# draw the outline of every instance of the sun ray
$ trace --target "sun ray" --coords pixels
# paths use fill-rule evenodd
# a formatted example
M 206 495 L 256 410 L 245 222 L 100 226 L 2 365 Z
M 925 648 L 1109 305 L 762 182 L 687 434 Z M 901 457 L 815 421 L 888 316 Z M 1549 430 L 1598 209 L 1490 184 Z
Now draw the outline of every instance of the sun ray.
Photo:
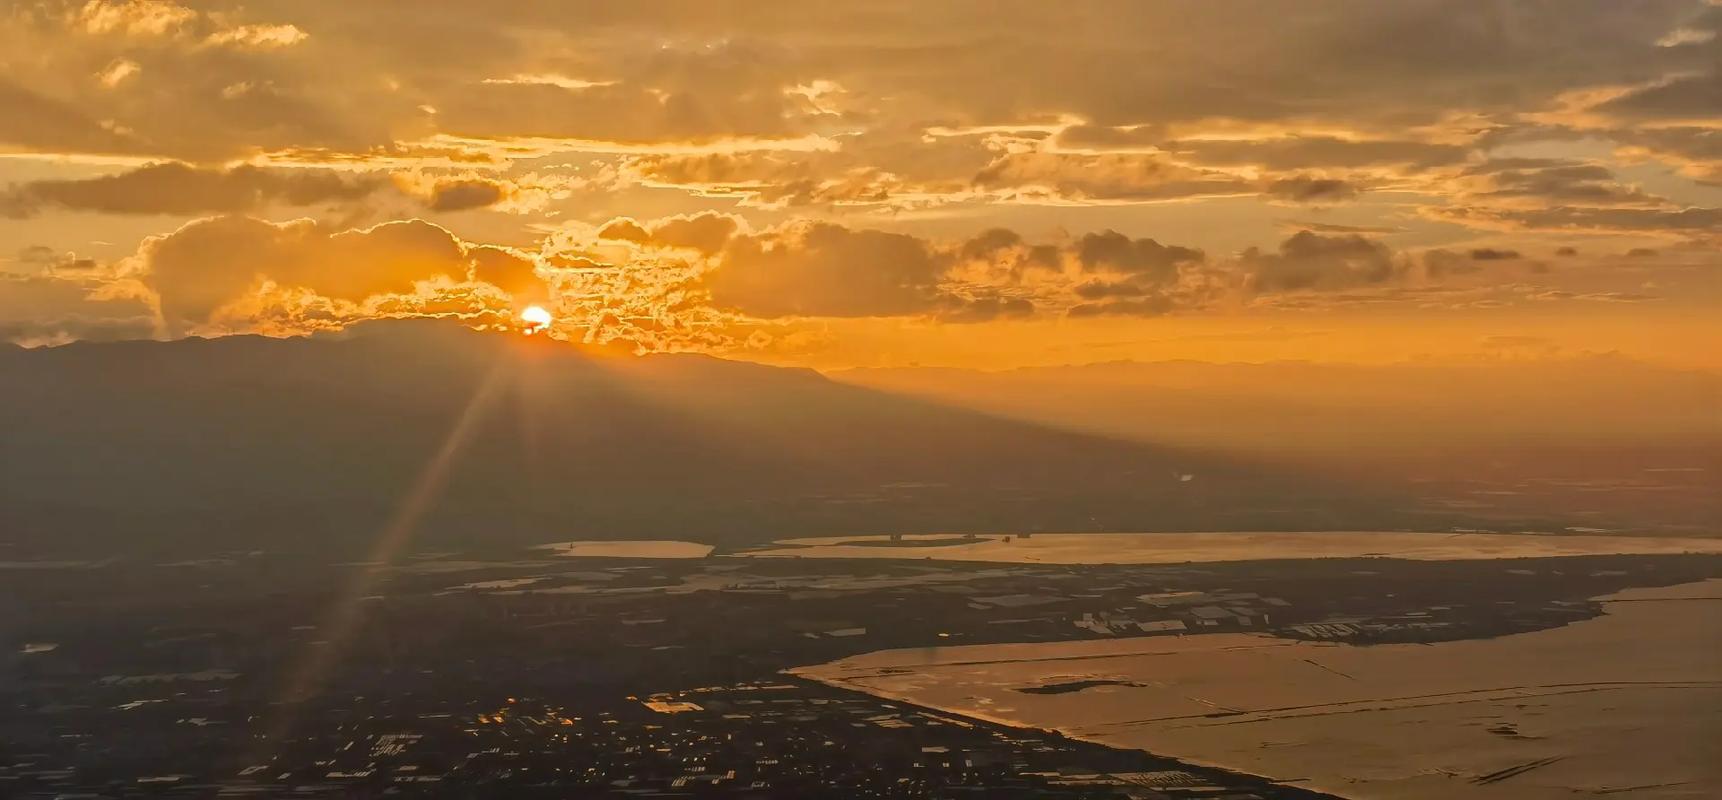
M 345 646 L 364 623 L 366 602 L 415 533 L 419 523 L 434 504 L 446 483 L 451 468 L 503 384 L 508 364 L 498 363 L 483 378 L 435 452 L 418 475 L 369 550 L 361 566 L 357 567 L 318 628 L 322 641 L 311 644 L 289 668 L 271 706 L 276 713 L 256 742 L 260 751 L 251 753 L 245 765 L 267 763 L 284 747 L 296 724 L 298 704 L 315 696 L 342 655 Z

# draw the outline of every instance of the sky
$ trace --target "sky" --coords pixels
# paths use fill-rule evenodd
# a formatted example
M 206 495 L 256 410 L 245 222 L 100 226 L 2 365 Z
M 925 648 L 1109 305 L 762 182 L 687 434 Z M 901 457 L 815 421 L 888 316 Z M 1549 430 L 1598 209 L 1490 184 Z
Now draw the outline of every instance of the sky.
M 532 304 L 552 312 L 554 336 L 628 352 L 692 351 L 814 368 L 933 365 L 992 368 L 1134 359 L 1388 363 L 1410 360 L 1501 360 L 1609 353 L 1685 368 L 1722 369 L 1722 5 L 1715 0 L 1084 0 L 1063 3 L 981 0 L 590 2 L 14 0 L 0 9 L 0 339 L 34 347 L 89 340 L 316 332 L 377 318 L 442 317 L 506 329 Z

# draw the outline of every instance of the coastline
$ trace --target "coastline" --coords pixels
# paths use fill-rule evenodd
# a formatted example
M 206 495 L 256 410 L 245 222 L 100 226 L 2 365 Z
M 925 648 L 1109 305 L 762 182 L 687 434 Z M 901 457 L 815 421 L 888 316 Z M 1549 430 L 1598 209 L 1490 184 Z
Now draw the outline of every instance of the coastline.
M 1067 739 L 1113 750 L 1128 750 L 1138 752 L 1188 768 L 1194 774 L 1217 774 L 1261 782 L 1283 790 L 1301 793 L 1310 800 L 1358 800 L 1304 778 L 1282 779 L 1257 774 L 1226 765 L 1183 756 L 1176 756 L 1135 747 L 1123 746 L 1061 727 L 1046 728 L 969 709 L 955 709 L 926 704 L 901 693 L 884 690 L 862 689 L 835 679 L 827 679 L 805 672 L 819 665 L 783 669 L 780 674 L 817 683 L 837 690 L 861 693 L 876 698 L 957 718 L 1018 730 L 1051 732 Z

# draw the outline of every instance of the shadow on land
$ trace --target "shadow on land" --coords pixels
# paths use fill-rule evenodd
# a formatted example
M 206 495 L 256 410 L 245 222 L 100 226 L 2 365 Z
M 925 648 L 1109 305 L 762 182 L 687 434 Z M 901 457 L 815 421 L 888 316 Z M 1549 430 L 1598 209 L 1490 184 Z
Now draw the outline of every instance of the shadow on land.
M 90 343 L 1 352 L 0 521 L 16 555 L 127 555 L 221 550 L 318 551 L 334 556 L 362 553 L 470 404 L 479 405 L 414 535 L 413 549 L 487 549 L 578 538 L 677 538 L 735 547 L 780 537 L 894 532 L 1244 530 L 1441 528 L 1464 520 L 1421 512 L 1399 488 L 1332 481 L 1217 454 L 1068 432 L 835 382 L 809 370 L 778 368 L 695 355 L 615 356 L 551 340 L 487 334 L 432 322 L 363 325 L 343 335 L 290 339 L 244 336 L 159 342 Z

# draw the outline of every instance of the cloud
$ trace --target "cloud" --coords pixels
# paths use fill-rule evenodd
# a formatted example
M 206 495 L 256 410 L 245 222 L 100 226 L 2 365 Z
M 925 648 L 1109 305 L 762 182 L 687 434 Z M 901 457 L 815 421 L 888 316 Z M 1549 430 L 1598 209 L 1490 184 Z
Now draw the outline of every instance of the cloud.
M 1700 242 L 1722 238 L 1722 208 L 1684 205 L 1619 180 L 1611 167 L 1594 162 L 1565 159 L 1510 158 L 1490 160 L 1467 168 L 1454 179 L 1458 190 L 1447 205 L 1425 207 L 1421 213 L 1430 218 L 1487 230 L 1607 233 L 1686 238 Z
M 100 123 L 73 105 L 37 94 L 0 76 L 0 142 L 28 148 L 55 151 L 70 149 L 101 153 L 128 152 L 138 145 L 128 136 Z
M 1150 289 L 1137 283 L 1128 281 L 1106 281 L 1102 280 L 1085 282 L 1076 286 L 1073 291 L 1079 297 L 1089 300 L 1124 297 L 1139 297 L 1151 293 Z
M 742 39 L 689 46 L 662 39 L 650 52 L 634 55 L 630 62 L 616 65 L 631 73 L 628 80 L 598 80 L 576 85 L 563 81 L 495 79 L 459 82 L 441 91 L 434 104 L 439 129 L 452 135 L 481 138 L 543 137 L 618 143 L 709 143 L 738 137 L 791 138 L 811 132 L 805 107 L 783 91 L 797 83 L 796 68 L 778 48 Z
M 1319 222 L 1307 220 L 1286 220 L 1279 223 L 1281 227 L 1297 230 L 1306 230 L 1318 233 L 1343 233 L 1381 235 L 1404 233 L 1406 229 L 1389 226 L 1363 225 L 1350 225 Z
M 682 248 L 694 250 L 707 255 L 718 253 L 740 229 L 740 222 L 733 216 L 710 212 L 703 213 L 665 218 L 651 222 L 649 228 L 630 218 L 617 218 L 603 225 L 598 232 L 600 238 L 616 241 L 625 241 L 649 247 Z
M 1201 305 L 1213 292 L 1203 251 L 1105 230 L 1055 242 L 1031 242 L 1009 229 L 990 229 L 964 240 L 935 240 L 900 233 L 850 228 L 833 223 L 803 220 L 754 233 L 736 233 L 709 260 L 700 281 L 716 307 L 759 318 L 806 317 L 926 317 L 945 322 L 975 322 L 1022 317 L 1065 308 L 1073 301 L 1130 300 L 1103 313 L 1156 313 Z M 666 223 L 615 220 L 600 230 L 600 237 L 640 242 L 658 242 Z
M 48 208 L 95 213 L 184 215 L 247 212 L 272 204 L 299 207 L 356 201 L 391 185 L 384 176 L 320 170 L 271 170 L 245 165 L 227 169 L 199 167 L 178 162 L 152 164 L 114 175 L 72 180 L 41 180 L 13 185 L 0 193 L 0 215 L 19 218 L 32 216 Z
M 204 40 L 205 44 L 215 46 L 226 46 L 255 49 L 269 49 L 292 46 L 304 41 L 309 35 L 294 25 L 286 24 L 248 24 L 214 32 Z
M 1169 296 L 1162 294 L 1152 294 L 1139 299 L 1125 300 L 1113 300 L 1096 303 L 1085 303 L 1072 306 L 1067 310 L 1067 316 L 1074 318 L 1086 318 L 1110 316 L 1127 316 L 1144 317 L 1161 316 L 1171 312 L 1178 307 L 1177 302 Z
M 393 174 L 392 179 L 396 188 L 419 201 L 425 209 L 435 212 L 450 213 L 483 209 L 518 214 L 529 214 L 542 211 L 552 203 L 567 198 L 577 191 L 592 186 L 595 180 L 563 174 L 542 174 L 535 172 L 504 176 L 470 170 L 458 172 L 420 169 Z
M 1300 204 L 1328 204 L 1351 201 L 1359 195 L 1359 187 L 1348 181 L 1340 179 L 1298 176 L 1275 180 L 1269 183 L 1265 191 L 1272 198 Z
M 652 243 L 651 232 L 631 218 L 619 218 L 609 221 L 597 231 L 599 238 L 615 241 L 622 241 L 645 245 Z
M 1352 169 L 1387 167 L 1421 170 L 1463 162 L 1473 150 L 1471 146 L 1406 140 L 1354 139 L 1323 135 L 1290 135 L 1269 137 L 1171 141 L 1164 144 L 1165 149 L 1195 163 L 1232 166 L 1249 165 L 1273 171 L 1290 171 L 1314 168 Z
M 0 217 L 25 218 L 50 210 L 114 214 L 195 215 L 249 213 L 276 207 L 352 206 L 381 193 L 412 196 L 428 210 L 447 213 L 484 208 L 514 211 L 538 209 L 551 199 L 564 195 L 576 182 L 545 178 L 535 174 L 506 178 L 475 174 L 390 173 L 319 168 L 268 168 L 245 164 L 229 168 L 197 166 L 180 162 L 163 162 L 92 178 L 29 181 L 0 189 Z
M 98 82 L 106 88 L 112 89 L 117 87 L 140 72 L 141 68 L 138 63 L 129 59 L 120 58 L 112 62 L 96 74 Z
M 1646 193 L 1641 188 L 1620 182 L 1612 169 L 1601 164 L 1572 160 L 1519 158 L 1515 159 L 1494 159 L 1466 169 L 1461 173 L 1462 201 L 1467 202 L 1502 205 L 1527 204 L 1542 206 L 1553 204 L 1593 206 L 1652 206 L 1666 204 L 1663 199 Z
M 499 181 L 474 178 L 432 182 L 428 205 L 431 210 L 446 212 L 488 207 L 501 202 L 506 196 L 506 184 Z
M 791 159 L 774 153 L 753 152 L 743 153 L 651 154 L 629 158 L 625 167 L 632 177 L 653 185 L 683 186 L 713 191 L 757 188 L 812 179 L 816 173 L 805 159 Z
M 1105 13 L 1080 14 L 1055 4 L 889 0 L 867 3 L 478 4 L 425 0 L 410 19 L 376 4 L 315 0 L 220 6 L 177 0 L 31 0 L 0 16 L 1 215 L 23 219 L 1 251 L 44 240 L 62 248 L 137 236 L 138 215 L 270 217 L 277 232 L 236 235 L 224 262 L 245 286 L 229 291 L 223 269 L 187 269 L 212 288 L 205 303 L 194 280 L 158 279 L 182 329 L 297 313 L 333 321 L 390 309 L 410 313 L 524 294 L 542 277 L 561 318 L 591 318 L 596 337 L 621 332 L 657 343 L 728 340 L 810 316 L 884 314 L 956 322 L 1024 316 L 1178 313 L 1255 293 L 1303 293 L 1262 302 L 1323 304 L 1345 295 L 1431 304 L 1433 292 L 1528 276 L 1534 264 L 1481 261 L 1470 249 L 1545 254 L 1582 236 L 1611 239 L 1585 251 L 1614 254 L 1658 238 L 1687 265 L 1715 261 L 1701 246 L 1722 242 L 1712 184 L 1722 183 L 1715 80 L 1722 7 L 1693 0 L 1523 2 L 1330 0 L 1313 4 L 1100 1 Z M 517 244 L 550 230 L 539 254 L 458 243 L 406 265 L 343 267 L 355 275 L 393 275 L 381 296 L 342 286 L 315 262 L 365 257 L 292 241 L 286 216 L 386 219 L 417 213 Z M 1547 279 L 1582 296 L 1592 259 L 1572 259 Z M 1372 237 L 1394 234 L 1419 243 L 1416 255 L 1395 253 Z M 1670 298 L 1699 278 L 1657 274 Z M 1238 257 L 1217 255 L 1253 242 L 1267 245 Z M 325 225 L 310 241 L 344 232 Z
M 1664 119 L 1688 121 L 1722 121 L 1722 73 L 1713 71 L 1681 77 L 1662 84 L 1634 91 L 1600 105 L 1595 110 L 1615 115 L 1637 119 Z
M 1326 236 L 1304 230 L 1283 241 L 1276 252 L 1264 252 L 1252 247 L 1241 255 L 1238 263 L 1244 269 L 1249 290 L 1266 293 L 1306 290 L 1329 290 L 1378 285 L 1392 281 L 1404 274 L 1406 266 L 1386 245 L 1359 235 Z
M 20 83 L 44 87 L 88 118 L 147 133 L 152 156 L 334 146 L 354 156 L 437 133 L 499 142 L 531 138 L 670 145 L 743 137 L 790 138 L 826 131 L 842 136 L 913 126 L 1020 128 L 1066 117 L 1083 121 L 1062 144 L 1103 149 L 1164 145 L 1200 164 L 1290 164 L 1273 170 L 1451 163 L 1465 145 L 1448 134 L 1514 124 L 1512 116 L 1568 91 L 1647 84 L 1704 70 L 1715 14 L 1695 15 L 1693 0 L 1648 0 L 1642 3 L 1529 4 L 1512 12 L 1461 0 L 1340 0 L 1289 10 L 1231 4 L 1108 3 L 1104 14 L 963 0 L 934 7 L 895 0 L 860 7 L 768 1 L 722 10 L 683 0 L 655 8 L 541 4 L 500 10 L 445 0 L 428 0 L 408 26 L 386 9 L 365 4 L 314 2 L 267 5 L 273 16 L 253 18 L 247 9 L 205 13 L 165 0 L 40 0 L 18 13 L 13 44 L 36 43 Z M 198 110 L 218 87 L 264 85 L 322 120 L 263 141 L 241 115 L 227 120 Z M 124 43 L 158 50 L 132 57 L 163 83 L 147 103 L 83 96 L 43 76 L 92 73 Z M 1255 127 L 1246 146 L 1209 133 L 1227 127 Z M 1659 91 L 1676 92 L 1697 78 L 1679 78 Z M 202 125 L 165 124 L 188 113 Z M 887 164 L 852 165 L 902 175 Z
M 35 274 L 20 274 L 0 271 L 0 341 L 29 346 L 60 344 L 72 341 L 147 338 L 157 327 L 153 310 L 139 298 L 118 293 L 104 293 L 95 262 L 43 248 L 37 252 L 25 253 L 20 260 L 40 271 Z
M 1611 137 L 1621 143 L 1620 152 L 1625 157 L 1637 159 L 1651 158 L 1676 166 L 1681 175 L 1699 183 L 1711 185 L 1722 185 L 1722 126 L 1706 127 L 1681 126 L 1677 127 L 1641 128 L 1611 132 Z
M 1485 247 L 1472 249 L 1466 253 L 1461 253 L 1439 248 L 1426 251 L 1422 254 L 1422 261 L 1426 275 L 1435 278 L 1451 275 L 1474 274 L 1481 270 L 1482 262 L 1513 261 L 1519 260 L 1522 256 L 1517 251 Z
M 484 281 L 510 294 L 547 292 L 521 258 L 495 248 L 472 247 L 438 226 L 417 220 L 391 222 L 364 229 L 340 230 L 307 219 L 279 224 L 241 216 L 222 216 L 195 221 L 170 234 L 148 238 L 125 264 L 128 273 L 154 294 L 164 326 L 172 333 L 213 321 L 228 305 L 253 300 L 265 285 L 306 292 L 326 300 L 357 304 L 378 296 L 413 294 L 422 283 Z
M 1722 236 L 1722 208 L 1698 207 L 1672 209 L 1559 207 L 1512 209 L 1474 207 L 1441 209 L 1434 214 L 1439 218 L 1472 226 L 1507 231 L 1536 231 L 1608 233 L 1690 238 L 1700 241 L 1715 240 Z
M 535 260 L 508 249 L 489 245 L 467 245 L 466 250 L 471 262 L 470 279 L 497 287 L 520 302 L 527 302 L 547 299 L 550 293 L 548 284 L 538 274 Z
M 1076 259 L 1084 270 L 1119 272 L 1161 282 L 1174 280 L 1181 265 L 1198 263 L 1204 260 L 1206 254 L 1199 250 L 1177 246 L 1167 246 L 1149 238 L 1134 239 L 1112 230 L 1087 234 L 1078 239 L 1075 245 Z
M 710 212 L 668 218 L 657 221 L 651 229 L 652 241 L 661 245 L 690 249 L 709 254 L 719 251 L 739 229 L 736 217 Z
M 1186 167 L 1154 154 L 1067 154 L 1043 152 L 1005 154 L 976 174 L 973 183 L 1008 200 L 1030 202 L 1064 201 L 1137 202 L 1213 196 L 1254 194 L 1255 188 L 1238 176 Z
M 705 282 L 715 304 L 758 317 L 815 316 L 846 317 L 918 315 L 936 310 L 947 297 L 939 289 L 939 279 L 949 260 L 916 236 L 869 230 L 854 230 L 824 222 L 798 222 L 764 233 L 736 237 L 726 245 Z
M 986 294 L 976 297 L 951 297 L 943 303 L 944 307 L 936 314 L 936 319 L 941 322 L 960 324 L 972 324 L 996 321 L 1003 319 L 1019 319 L 1033 316 L 1037 309 L 1032 300 L 1022 297 L 1009 297 L 996 294 Z
M 138 37 L 166 36 L 176 33 L 193 23 L 199 17 L 197 12 L 166 0 L 88 0 L 73 15 L 72 22 L 85 32 L 92 34 L 120 34 Z

